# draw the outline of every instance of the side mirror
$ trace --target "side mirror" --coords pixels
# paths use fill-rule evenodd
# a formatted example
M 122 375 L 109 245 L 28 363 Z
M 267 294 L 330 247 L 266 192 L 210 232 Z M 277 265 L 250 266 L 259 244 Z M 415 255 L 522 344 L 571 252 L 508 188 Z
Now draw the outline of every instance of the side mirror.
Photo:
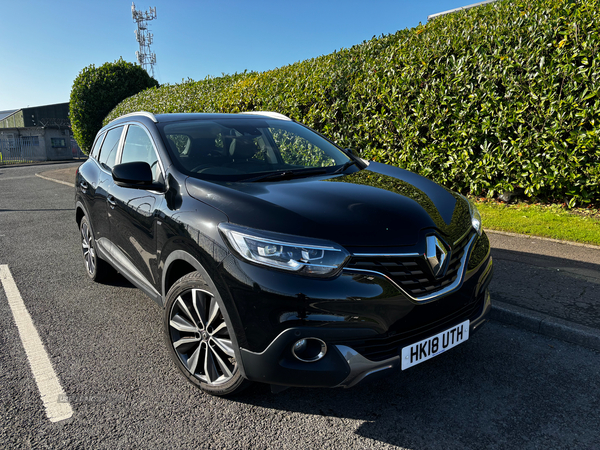
M 355 149 L 345 148 L 344 151 L 347 155 L 357 157 L 355 158 L 360 158 L 360 156 L 359 152 Z
M 119 164 L 113 167 L 112 174 L 113 179 L 118 186 L 129 188 L 142 189 L 151 189 L 162 190 L 163 188 L 162 184 L 153 182 L 153 176 L 151 168 L 149 164 L 145 162 L 130 162 L 128 163 Z

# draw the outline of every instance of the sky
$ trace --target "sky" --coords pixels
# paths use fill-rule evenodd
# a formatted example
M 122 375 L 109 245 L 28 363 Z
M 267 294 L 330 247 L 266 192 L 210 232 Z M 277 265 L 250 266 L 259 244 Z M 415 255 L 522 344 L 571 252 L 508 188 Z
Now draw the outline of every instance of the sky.
M 174 84 L 189 79 L 196 80 L 244 71 L 265 71 L 353 46 L 373 37 L 426 23 L 428 15 L 470 4 L 475 0 L 245 0 L 194 1 L 172 0 L 137 0 L 136 9 L 144 11 L 156 6 L 157 18 L 149 23 L 154 39 L 151 50 L 156 54 L 155 77 L 161 84 Z M 0 0 L 0 111 L 58 103 L 68 102 L 73 81 L 82 69 L 92 64 L 96 66 L 122 58 L 135 63 L 138 47 L 134 32 L 136 27 L 131 15 L 131 0 Z

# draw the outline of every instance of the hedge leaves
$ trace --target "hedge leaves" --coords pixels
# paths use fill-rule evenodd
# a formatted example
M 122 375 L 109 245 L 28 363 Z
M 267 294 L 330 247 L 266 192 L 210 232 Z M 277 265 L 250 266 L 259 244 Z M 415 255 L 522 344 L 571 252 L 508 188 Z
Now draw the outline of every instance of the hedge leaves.
M 415 171 L 455 190 L 476 195 L 523 189 L 527 195 L 549 199 L 568 200 L 570 204 L 600 201 L 600 31 L 599 21 L 600 0 L 506 0 L 437 18 L 425 25 L 372 39 L 349 49 L 262 73 L 243 73 L 147 90 L 122 102 L 104 121 L 138 109 L 154 112 L 235 112 L 249 110 L 271 110 L 283 113 L 320 131 L 344 147 L 357 148 L 366 157 Z
M 158 82 L 149 76 L 145 70 L 141 67 L 125 61 L 121 58 L 113 63 L 106 63 L 97 68 L 93 64 L 82 70 L 74 81 L 70 97 L 70 119 L 74 136 L 83 152 L 88 153 L 93 143 L 95 136 L 102 126 L 102 120 L 113 108 L 126 98 L 150 87 L 158 87 Z

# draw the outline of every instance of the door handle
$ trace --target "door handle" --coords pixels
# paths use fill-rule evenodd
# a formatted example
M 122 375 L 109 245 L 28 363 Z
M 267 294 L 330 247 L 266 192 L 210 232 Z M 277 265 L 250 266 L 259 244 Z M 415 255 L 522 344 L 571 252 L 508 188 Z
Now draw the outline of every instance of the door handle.
M 81 188 L 85 190 L 87 190 L 89 187 L 88 183 L 84 181 L 83 180 L 80 184 Z
M 116 205 L 116 201 L 114 197 L 115 196 L 110 195 L 107 197 L 107 201 L 111 206 L 111 208 L 114 208 Z

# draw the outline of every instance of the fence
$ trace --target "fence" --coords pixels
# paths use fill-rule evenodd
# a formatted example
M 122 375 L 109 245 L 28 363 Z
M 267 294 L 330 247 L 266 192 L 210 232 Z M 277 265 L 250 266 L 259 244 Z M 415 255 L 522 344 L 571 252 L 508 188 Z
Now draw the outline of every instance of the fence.
M 25 162 L 31 162 L 35 161 L 34 154 L 35 149 L 40 145 L 38 136 L 21 136 L 9 138 L 0 139 L 0 165 L 5 164 L 9 164 Z

